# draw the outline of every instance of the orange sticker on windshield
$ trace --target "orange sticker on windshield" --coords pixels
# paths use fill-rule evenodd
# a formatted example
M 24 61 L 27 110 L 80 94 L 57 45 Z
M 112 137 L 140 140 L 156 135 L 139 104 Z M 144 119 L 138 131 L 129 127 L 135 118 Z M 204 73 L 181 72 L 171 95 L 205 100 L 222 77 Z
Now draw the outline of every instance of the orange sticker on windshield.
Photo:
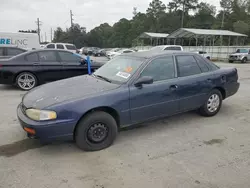
M 130 73 L 132 71 L 132 67 L 127 67 L 125 70 L 125 72 Z

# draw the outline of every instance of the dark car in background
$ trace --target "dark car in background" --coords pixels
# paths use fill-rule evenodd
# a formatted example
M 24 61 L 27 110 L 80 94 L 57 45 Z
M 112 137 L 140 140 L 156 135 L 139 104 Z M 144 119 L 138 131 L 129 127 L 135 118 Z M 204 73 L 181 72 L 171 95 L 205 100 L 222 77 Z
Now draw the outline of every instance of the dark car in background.
M 29 90 L 39 85 L 44 83 L 77 76 L 87 74 L 88 70 L 86 60 L 83 60 L 80 55 L 68 51 L 62 50 L 45 49 L 43 50 L 35 50 L 23 53 L 9 59 L 5 60 L 0 60 L 0 84 L 16 85 L 20 88 L 24 90 Z M 104 64 L 100 62 L 91 62 L 91 70 L 94 71 Z
M 106 56 L 106 51 L 104 49 L 100 49 L 98 50 L 94 50 L 93 53 L 94 56 Z
M 147 51 L 143 52 L 128 53 L 118 56 L 105 64 L 92 75 L 84 75 L 47 84 L 30 91 L 22 99 L 22 101 L 17 110 L 17 114 L 22 127 L 27 132 L 29 137 L 40 139 L 43 142 L 50 142 L 54 140 L 75 140 L 80 149 L 94 151 L 103 149 L 110 146 L 116 138 L 119 128 L 159 118 L 193 110 L 197 110 L 202 116 L 214 116 L 219 112 L 223 100 L 235 94 L 239 88 L 237 68 L 220 68 L 205 58 L 195 53 L 163 51 L 164 52 Z
M 20 48 L 16 47 L 0 46 L 0 59 L 7 59 L 22 53 L 26 52 L 27 50 Z

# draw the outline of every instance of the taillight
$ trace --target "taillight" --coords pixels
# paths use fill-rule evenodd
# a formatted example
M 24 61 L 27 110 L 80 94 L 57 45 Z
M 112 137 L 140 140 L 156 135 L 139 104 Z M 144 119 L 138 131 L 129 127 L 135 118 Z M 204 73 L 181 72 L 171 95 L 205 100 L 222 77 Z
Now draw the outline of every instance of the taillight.
M 1 63 L 0 65 L 0 69 L 2 67 Z

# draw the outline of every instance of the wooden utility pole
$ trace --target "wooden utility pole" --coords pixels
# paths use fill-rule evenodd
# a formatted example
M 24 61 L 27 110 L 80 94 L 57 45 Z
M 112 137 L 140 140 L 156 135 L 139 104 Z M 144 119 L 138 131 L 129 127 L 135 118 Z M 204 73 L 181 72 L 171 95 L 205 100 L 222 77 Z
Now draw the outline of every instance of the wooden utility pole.
M 37 31 L 39 38 L 39 43 L 41 43 L 40 31 L 40 27 L 42 24 L 42 23 L 39 19 L 38 17 L 36 22 L 37 26 Z
M 71 9 L 70 12 L 70 17 L 71 25 L 71 29 L 73 26 L 73 14 Z
M 51 35 L 50 33 L 51 37 L 51 43 L 53 39 L 53 29 L 51 27 Z
M 181 26 L 182 29 L 184 25 L 184 19 L 185 13 L 184 15 L 185 9 L 185 0 L 183 0 L 183 4 L 182 13 Z

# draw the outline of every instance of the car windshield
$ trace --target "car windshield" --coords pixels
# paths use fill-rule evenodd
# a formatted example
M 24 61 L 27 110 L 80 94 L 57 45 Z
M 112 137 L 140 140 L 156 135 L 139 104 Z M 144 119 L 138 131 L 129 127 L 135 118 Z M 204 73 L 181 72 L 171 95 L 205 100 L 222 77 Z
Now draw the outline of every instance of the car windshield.
M 102 78 L 113 83 L 122 84 L 122 83 L 126 83 L 129 79 L 143 63 L 144 61 L 144 59 L 136 58 L 134 57 L 118 56 L 116 57 L 105 64 L 96 71 L 95 72 L 93 75 L 94 76 Z
M 237 49 L 236 53 L 248 53 L 248 50 L 246 49 Z

